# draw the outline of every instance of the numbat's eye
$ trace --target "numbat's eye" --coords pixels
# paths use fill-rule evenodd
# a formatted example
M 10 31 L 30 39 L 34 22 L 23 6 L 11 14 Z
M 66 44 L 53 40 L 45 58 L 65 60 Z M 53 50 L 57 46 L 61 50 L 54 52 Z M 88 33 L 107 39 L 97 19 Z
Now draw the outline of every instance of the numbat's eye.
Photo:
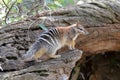
M 79 28 L 79 30 L 84 30 L 80 28 Z

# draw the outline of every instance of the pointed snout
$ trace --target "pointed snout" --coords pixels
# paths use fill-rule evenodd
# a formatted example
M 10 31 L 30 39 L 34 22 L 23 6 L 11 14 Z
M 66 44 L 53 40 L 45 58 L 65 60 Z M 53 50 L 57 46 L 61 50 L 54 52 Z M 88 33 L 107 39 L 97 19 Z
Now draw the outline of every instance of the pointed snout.
M 86 30 L 84 30 L 83 33 L 84 35 L 88 35 L 90 33 Z
M 80 33 L 80 34 L 87 35 L 90 33 L 87 31 L 83 31 L 81 32 Z
M 85 35 L 88 35 L 90 33 L 87 31 L 86 30 Z

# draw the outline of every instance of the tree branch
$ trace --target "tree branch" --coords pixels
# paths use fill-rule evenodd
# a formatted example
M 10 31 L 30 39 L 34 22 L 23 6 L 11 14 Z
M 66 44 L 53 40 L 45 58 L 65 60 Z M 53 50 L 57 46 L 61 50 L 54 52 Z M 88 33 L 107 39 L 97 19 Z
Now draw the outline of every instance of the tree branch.
M 9 13 L 16 2 L 17 0 L 11 5 L 10 9 L 9 7 L 5 17 L 5 22 L 7 25 L 7 18 L 9 14 Z
M 5 6 L 9 9 L 8 5 L 6 4 L 4 0 L 2 0 Z

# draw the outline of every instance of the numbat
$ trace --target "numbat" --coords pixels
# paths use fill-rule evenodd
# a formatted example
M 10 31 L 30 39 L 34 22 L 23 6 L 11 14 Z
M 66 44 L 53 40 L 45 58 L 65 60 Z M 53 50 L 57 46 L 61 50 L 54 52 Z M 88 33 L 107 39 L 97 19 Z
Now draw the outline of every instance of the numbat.
M 40 35 L 38 39 L 33 43 L 29 49 L 26 54 L 23 55 L 24 60 L 27 61 L 32 60 L 30 59 L 35 59 L 37 62 L 38 60 L 42 55 L 46 53 L 49 57 L 50 58 L 58 58 L 62 56 L 60 55 L 56 55 L 57 50 L 61 48 L 66 45 L 70 48 L 68 49 L 75 49 L 75 41 L 78 36 L 78 35 L 82 34 L 84 35 L 88 34 L 88 31 L 81 25 L 77 23 L 75 24 L 73 24 L 69 26 L 61 27 L 55 27 L 57 28 L 50 29 L 46 31 L 41 34 Z

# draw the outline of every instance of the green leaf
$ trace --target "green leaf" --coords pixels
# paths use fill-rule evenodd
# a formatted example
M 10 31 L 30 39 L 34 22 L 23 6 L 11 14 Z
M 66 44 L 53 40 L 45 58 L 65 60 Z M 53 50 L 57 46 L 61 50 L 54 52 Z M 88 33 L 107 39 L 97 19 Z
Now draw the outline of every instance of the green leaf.
M 22 0 L 17 0 L 17 3 L 22 3 L 24 1 Z
M 45 0 L 46 2 L 46 4 L 50 4 L 53 3 L 53 0 Z
M 62 4 L 57 1 L 55 1 L 54 4 L 60 7 L 63 7 Z
M 39 27 L 43 30 L 48 30 L 48 29 L 42 22 L 40 25 L 39 23 Z
M 4 1 L 7 5 L 10 1 L 11 0 L 4 0 Z
M 69 4 L 73 4 L 74 6 L 74 0 L 62 0 L 62 4 L 63 6 L 67 6 Z

